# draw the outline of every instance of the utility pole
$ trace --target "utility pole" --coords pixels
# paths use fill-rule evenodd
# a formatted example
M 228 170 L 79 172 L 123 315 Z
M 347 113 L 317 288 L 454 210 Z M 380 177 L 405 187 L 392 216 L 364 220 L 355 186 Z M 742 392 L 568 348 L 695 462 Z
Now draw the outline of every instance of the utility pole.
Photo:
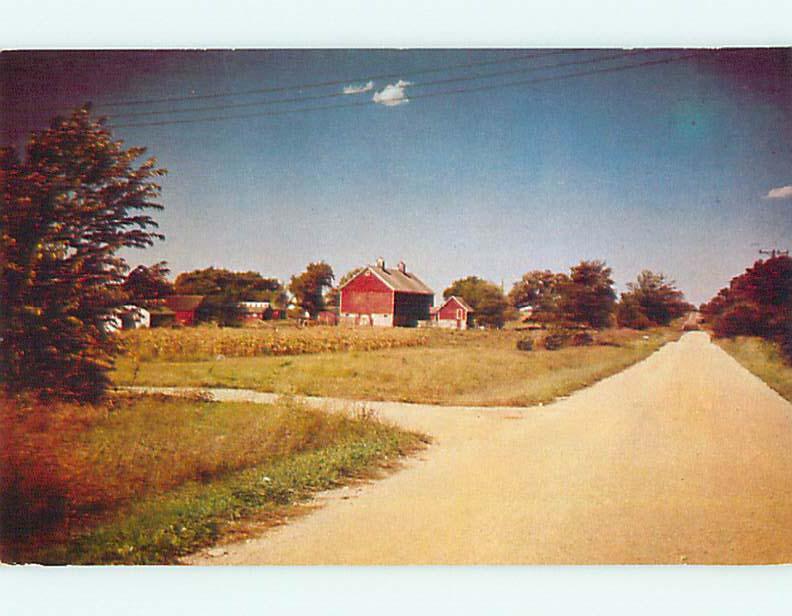
M 771 258 L 775 258 L 777 256 L 789 256 L 789 250 L 782 250 L 774 248 L 772 249 L 760 249 L 758 254 L 766 255 L 770 255 Z

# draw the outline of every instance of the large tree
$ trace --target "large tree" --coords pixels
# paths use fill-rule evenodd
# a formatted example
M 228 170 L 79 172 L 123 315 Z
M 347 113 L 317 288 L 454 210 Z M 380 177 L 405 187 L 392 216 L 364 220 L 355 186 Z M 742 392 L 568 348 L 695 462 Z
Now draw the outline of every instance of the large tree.
M 137 301 L 162 298 L 172 294 L 175 286 L 168 279 L 170 271 L 165 260 L 149 266 L 141 265 L 129 272 L 123 284 L 124 290 L 131 301 Z
M 136 164 L 146 148 L 125 148 L 98 119 L 93 119 L 87 106 L 66 117 L 56 117 L 47 129 L 31 135 L 23 160 L 10 146 L 0 151 L 0 183 L 4 194 L 0 221 L 2 254 L 0 278 L 2 355 L 0 369 L 4 385 L 10 393 L 33 388 L 42 393 L 82 399 L 96 399 L 103 394 L 116 343 L 102 331 L 102 322 L 125 300 L 121 285 L 128 267 L 117 251 L 124 247 L 145 248 L 162 236 L 154 232 L 157 223 L 145 211 L 163 207 L 155 202 L 161 190 L 155 179 L 165 173 L 152 157 Z
M 268 301 L 276 307 L 285 307 L 285 292 L 281 284 L 277 279 L 264 277 L 257 271 L 237 272 L 211 267 L 205 269 L 182 273 L 176 279 L 174 286 L 176 293 L 190 295 L 204 295 L 204 300 L 199 311 L 199 318 L 214 321 L 226 325 L 237 323 L 239 316 L 238 303 L 242 301 Z
M 629 326 L 649 324 L 662 325 L 667 325 L 670 321 L 683 315 L 693 308 L 684 299 L 683 293 L 675 287 L 674 281 L 669 280 L 662 274 L 644 270 L 638 276 L 636 282 L 627 283 L 628 291 L 622 294 L 617 316 L 620 324 Z
M 454 295 L 463 298 L 474 310 L 475 323 L 489 327 L 501 328 L 506 320 L 506 315 L 509 305 L 503 292 L 498 285 L 475 276 L 470 276 L 455 281 L 443 292 L 444 300 Z
M 571 268 L 569 279 L 561 287 L 560 309 L 565 319 L 573 323 L 598 328 L 608 327 L 615 308 L 616 297 L 611 276 L 611 269 L 602 261 L 584 261 Z
M 311 318 L 315 318 L 319 312 L 325 308 L 324 292 L 325 288 L 332 287 L 334 276 L 331 266 L 323 261 L 309 264 L 303 273 L 297 276 L 292 276 L 289 287 L 290 292 L 294 295 L 299 306 L 304 310 L 308 312 Z
M 548 270 L 536 270 L 525 273 L 520 280 L 514 284 L 508 296 L 509 302 L 515 309 L 528 306 L 532 308 L 532 319 L 538 321 L 553 321 L 558 319 L 561 294 L 561 289 L 569 280 L 568 276 L 562 273 L 555 273 Z

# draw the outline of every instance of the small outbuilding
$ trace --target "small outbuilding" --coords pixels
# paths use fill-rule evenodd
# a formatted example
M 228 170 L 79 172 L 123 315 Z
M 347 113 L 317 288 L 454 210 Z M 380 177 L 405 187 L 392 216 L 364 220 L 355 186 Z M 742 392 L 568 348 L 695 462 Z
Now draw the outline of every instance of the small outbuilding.
M 451 296 L 440 306 L 434 311 L 433 318 L 437 326 L 441 328 L 458 329 L 463 330 L 473 326 L 473 316 L 474 310 L 461 297 L 455 296 Z
M 197 312 L 199 307 L 203 301 L 204 296 L 200 295 L 172 295 L 165 298 L 164 302 L 167 307 L 174 312 L 175 322 L 181 325 L 189 326 L 197 323 Z

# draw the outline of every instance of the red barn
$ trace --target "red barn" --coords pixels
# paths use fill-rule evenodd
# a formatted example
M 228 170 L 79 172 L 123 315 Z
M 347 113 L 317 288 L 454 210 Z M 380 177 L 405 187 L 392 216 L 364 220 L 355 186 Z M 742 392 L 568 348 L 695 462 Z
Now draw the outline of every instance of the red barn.
M 434 292 L 414 274 L 408 271 L 402 261 L 395 270 L 386 268 L 383 260 L 379 259 L 376 265 L 366 267 L 340 287 L 340 317 L 342 321 L 359 325 L 392 326 L 401 326 L 414 327 L 421 321 L 429 321 Z
M 165 303 L 169 309 L 175 313 L 175 322 L 182 325 L 193 325 L 196 321 L 196 313 L 204 297 L 200 295 L 172 295 L 165 298 Z
M 438 308 L 433 311 L 433 317 L 439 327 L 445 328 L 466 329 L 472 325 L 472 314 L 474 311 L 463 299 L 457 296 L 451 296 Z

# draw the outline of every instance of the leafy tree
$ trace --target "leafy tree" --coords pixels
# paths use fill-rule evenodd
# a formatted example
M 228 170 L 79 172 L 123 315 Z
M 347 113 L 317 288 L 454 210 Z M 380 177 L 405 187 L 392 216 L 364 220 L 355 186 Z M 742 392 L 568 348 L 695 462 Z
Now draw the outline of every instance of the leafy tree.
M 149 267 L 141 265 L 129 272 L 123 284 L 124 290 L 132 301 L 161 298 L 173 294 L 174 286 L 167 278 L 170 272 L 165 261 L 161 261 Z
M 294 295 L 299 306 L 310 314 L 313 319 L 316 315 L 325 308 L 324 295 L 324 288 L 332 286 L 334 276 L 331 266 L 323 261 L 309 264 L 304 272 L 298 276 L 292 276 L 289 288 L 290 292 Z
M 618 324 L 622 327 L 626 327 L 640 330 L 649 328 L 654 324 L 647 316 L 634 294 L 630 293 L 622 293 L 621 298 L 616 307 L 616 317 Z
M 628 284 L 628 292 L 622 294 L 620 305 L 617 311 L 617 319 L 621 325 L 632 326 L 647 325 L 667 325 L 670 321 L 683 315 L 693 308 L 684 299 L 683 293 L 674 287 L 674 282 L 667 280 L 664 275 L 645 270 L 639 274 L 636 282 Z M 634 314 L 636 310 L 646 319 L 642 319 Z
M 237 323 L 239 318 L 238 303 L 242 301 L 268 301 L 276 307 L 284 307 L 286 302 L 285 292 L 280 282 L 273 278 L 264 278 L 260 273 L 252 271 L 244 272 L 235 272 L 224 269 L 211 267 L 205 269 L 182 273 L 176 279 L 174 286 L 176 294 L 195 295 L 204 295 L 204 300 L 199 311 L 199 318 L 218 322 L 224 325 L 231 325 Z
M 538 321 L 553 321 L 558 319 L 562 287 L 570 280 L 564 273 L 555 273 L 548 270 L 534 270 L 526 273 L 512 288 L 508 296 L 509 303 L 515 308 L 527 306 L 532 306 L 532 319 Z
M 614 312 L 616 297 L 611 276 L 611 269 L 602 261 L 583 261 L 579 264 L 571 268 L 569 279 L 560 288 L 560 308 L 564 318 L 571 322 L 597 328 L 607 327 Z
M 102 331 L 102 323 L 124 300 L 122 284 L 128 266 L 116 252 L 124 247 L 144 248 L 163 237 L 153 231 L 157 224 L 145 211 L 163 207 L 154 201 L 161 192 L 155 178 L 164 174 L 152 157 L 136 165 L 146 148 L 124 148 L 121 141 L 114 140 L 102 120 L 93 119 L 87 106 L 73 112 L 69 118 L 55 117 L 48 129 L 31 134 L 23 161 L 12 147 L 0 150 L 0 183 L 4 197 L 0 219 L 2 255 L 0 277 L 2 356 L 0 375 L 8 392 L 14 393 L 35 388 L 42 394 L 88 400 L 100 398 L 109 382 L 106 375 L 118 343 Z
M 715 336 L 756 335 L 779 342 L 787 358 L 792 362 L 792 258 L 785 256 L 778 256 L 773 258 L 756 262 L 742 274 L 733 278 L 728 288 L 721 289 L 711 301 L 701 306 L 701 310 L 706 319 L 711 322 Z
M 504 325 L 509 304 L 500 287 L 493 283 L 474 276 L 471 276 L 454 281 L 443 293 L 444 299 L 454 296 L 462 297 L 474 310 L 475 323 L 489 327 L 499 328 Z
M 324 295 L 324 303 L 325 309 L 335 312 L 338 312 L 340 305 L 340 292 L 339 288 L 334 286 L 329 289 Z

